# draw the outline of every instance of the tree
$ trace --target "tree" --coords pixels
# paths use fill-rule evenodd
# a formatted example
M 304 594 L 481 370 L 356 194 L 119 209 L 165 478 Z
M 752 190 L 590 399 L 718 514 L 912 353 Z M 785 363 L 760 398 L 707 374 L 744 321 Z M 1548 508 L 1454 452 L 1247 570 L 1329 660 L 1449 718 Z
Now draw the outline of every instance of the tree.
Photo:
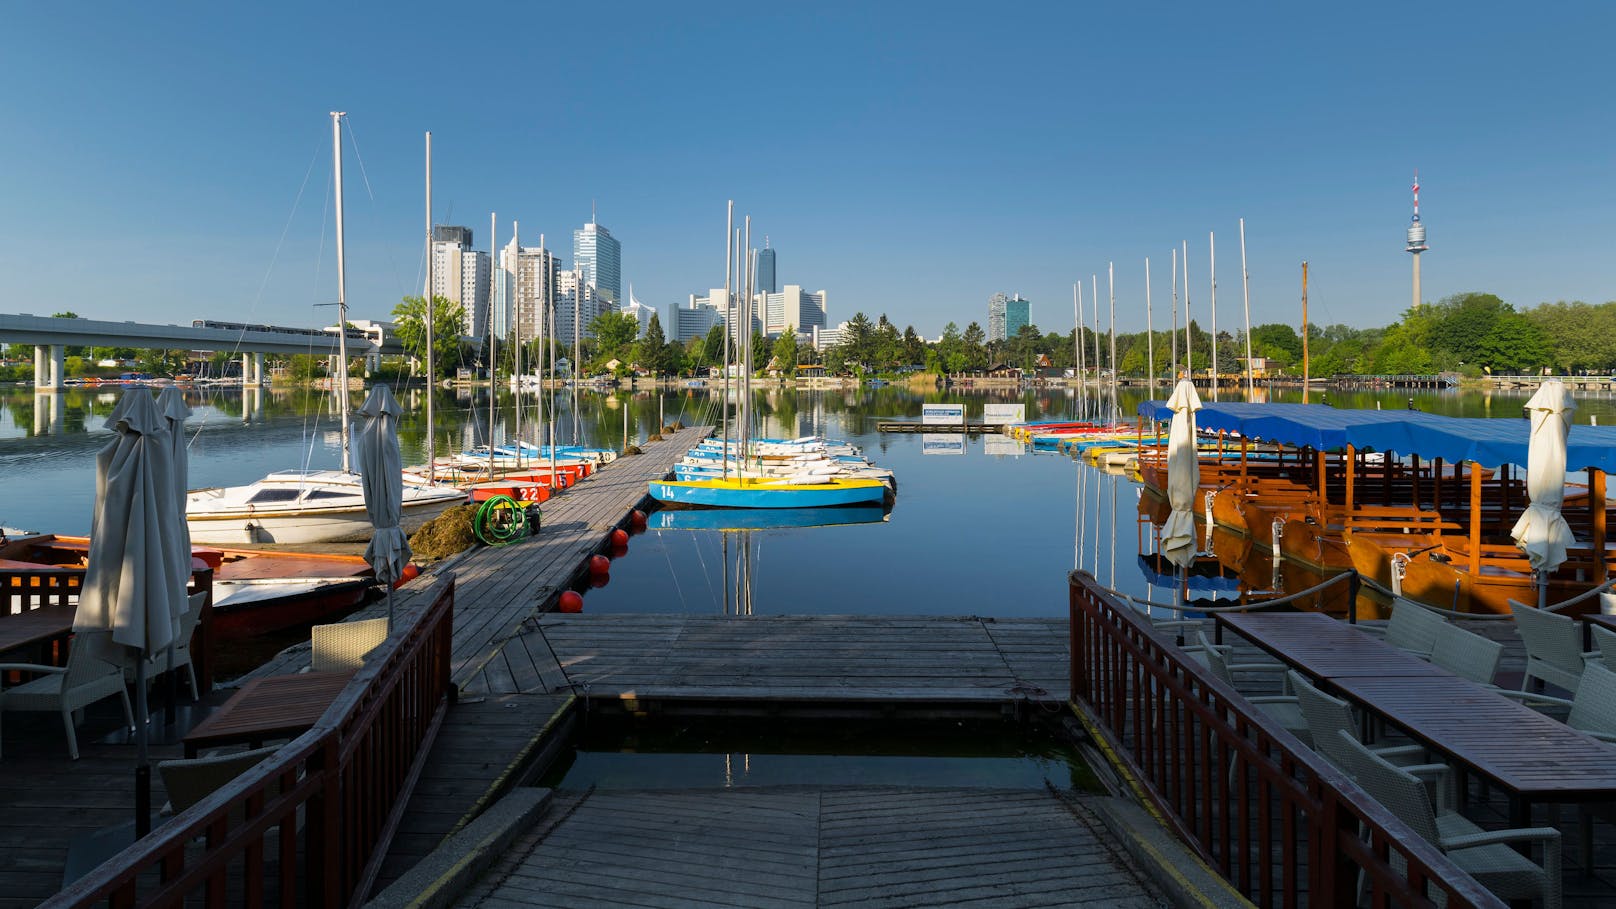
M 1447 353 L 1453 361 L 1475 363 L 1485 361 L 1484 345 L 1495 324 L 1502 316 L 1515 314 L 1513 308 L 1493 294 L 1471 292 L 1449 296 L 1430 307 L 1421 307 L 1431 311 L 1420 315 L 1432 319 L 1430 342 L 1435 354 Z
M 1292 326 L 1282 323 L 1270 323 L 1253 327 L 1251 331 L 1252 351 L 1254 356 L 1264 357 L 1279 365 L 1286 366 L 1300 363 L 1302 356 L 1302 344 L 1299 336 Z
M 957 324 L 949 321 L 944 329 L 943 335 L 936 347 L 937 366 L 946 373 L 956 373 L 965 369 L 969 362 L 966 345 L 960 334 Z
M 635 345 L 634 357 L 638 365 L 659 376 L 665 373 L 668 359 L 666 339 L 657 314 L 653 313 L 643 336 Z
M 847 324 L 847 328 L 842 339 L 842 344 L 846 349 L 847 360 L 867 364 L 874 357 L 871 342 L 874 329 L 869 319 L 861 312 L 856 312 Z
M 980 325 L 973 320 L 966 328 L 962 338 L 964 344 L 967 361 L 966 368 L 982 368 L 988 365 L 988 354 L 984 344 L 986 336 Z
M 463 307 L 440 295 L 433 295 L 433 347 L 435 376 L 431 377 L 434 381 L 449 376 L 458 365 L 460 350 L 460 335 L 464 325 Z M 426 355 L 425 302 L 423 296 L 405 297 L 394 309 L 395 332 L 401 344 L 409 354 L 424 363 Z
M 794 326 L 788 326 L 775 342 L 773 348 L 773 356 L 786 376 L 795 376 L 797 363 L 798 347 L 796 332 Z
M 1477 346 L 1477 359 L 1467 362 L 1479 362 L 1490 367 L 1494 373 L 1519 373 L 1540 368 L 1551 361 L 1550 347 L 1538 326 L 1520 314 L 1507 312 L 1495 319 L 1488 333 Z
M 751 343 L 753 360 L 752 364 L 754 371 L 760 370 L 766 367 L 772 347 L 771 343 L 761 330 L 754 329 Z
M 608 310 L 597 315 L 590 325 L 590 330 L 594 333 L 596 357 L 603 360 L 626 359 L 630 356 L 630 348 L 639 332 L 638 319 L 631 313 Z M 654 312 L 651 319 L 656 320 Z
M 726 332 L 723 324 L 717 324 L 712 327 L 704 340 L 702 349 L 703 359 L 710 365 L 723 365 Z

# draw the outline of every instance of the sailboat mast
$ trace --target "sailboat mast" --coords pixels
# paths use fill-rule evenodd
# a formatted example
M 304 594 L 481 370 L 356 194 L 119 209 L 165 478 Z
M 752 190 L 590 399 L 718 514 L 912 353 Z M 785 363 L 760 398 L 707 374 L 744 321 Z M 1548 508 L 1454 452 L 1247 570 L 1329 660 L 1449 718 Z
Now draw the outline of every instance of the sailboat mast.
M 554 285 L 555 271 L 553 255 L 548 251 L 546 235 L 541 231 L 539 262 L 540 272 L 540 311 L 536 320 L 536 336 L 539 341 L 539 387 L 537 391 L 537 420 L 541 447 L 547 434 L 552 483 L 556 468 L 555 400 L 552 394 L 549 400 L 548 423 L 545 419 L 545 366 L 547 362 L 549 375 L 554 379 L 554 341 L 556 332 L 554 308 Z M 544 426 L 549 426 L 546 434 Z
M 1176 247 L 1172 251 L 1172 328 L 1170 336 L 1172 347 L 1172 378 L 1175 385 L 1180 376 L 1179 369 L 1178 330 L 1179 297 L 1178 290 L 1178 251 Z
M 489 358 L 489 381 L 490 391 L 488 432 L 487 441 L 489 452 L 489 479 L 494 476 L 494 443 L 497 391 L 497 334 L 494 327 L 493 304 L 498 294 L 498 285 L 497 274 L 500 269 L 497 239 L 497 214 L 491 211 L 490 218 L 490 260 L 491 274 L 496 276 L 492 281 L 490 304 L 486 329 L 488 338 Z
M 1309 403 L 1310 370 L 1308 316 L 1308 261 L 1302 261 L 1302 337 L 1304 383 L 1303 388 L 1303 403 Z
M 1215 254 L 1215 232 L 1209 232 L 1209 267 L 1210 283 L 1211 331 L 1212 348 L 1211 353 L 1212 383 L 1211 396 L 1215 402 L 1218 398 L 1219 378 L 1218 365 L 1218 335 L 1217 324 Z
M 517 330 L 514 340 L 514 371 L 515 385 L 513 393 L 514 413 L 513 431 L 515 450 L 515 465 L 520 470 L 522 459 L 522 387 L 523 369 L 521 339 L 518 320 L 516 320 Z M 516 276 L 513 282 L 513 296 L 520 307 L 520 262 L 519 221 L 513 220 L 513 239 L 516 251 Z M 489 479 L 493 479 L 491 450 L 490 457 L 491 471 Z
M 1100 373 L 1102 362 L 1100 351 L 1100 328 L 1098 304 L 1097 274 L 1091 273 L 1091 292 L 1093 316 L 1093 341 L 1094 361 L 1096 372 L 1096 410 L 1099 411 L 1101 398 Z
M 723 447 L 722 463 L 723 479 L 728 480 L 730 451 L 729 393 L 728 385 L 730 352 L 730 334 L 733 329 L 734 315 L 734 297 L 732 287 L 734 244 L 733 240 L 734 230 L 733 224 L 734 202 L 729 199 L 727 209 L 726 238 L 726 266 L 723 346 L 721 408 L 721 416 Z
M 434 277 L 434 265 L 431 182 L 432 169 L 431 160 L 431 134 L 428 130 L 425 134 L 425 184 L 427 275 L 424 313 L 426 348 L 426 414 L 427 424 L 426 457 L 429 483 L 435 481 L 435 426 L 433 404 L 433 391 L 435 386 L 433 281 Z
M 1192 327 L 1190 285 L 1188 265 L 1187 240 L 1183 242 L 1182 257 L 1185 351 L 1185 364 L 1186 374 L 1193 384 L 1193 338 Z
M 341 469 L 345 474 L 351 470 L 346 334 L 347 314 L 345 295 L 345 254 L 342 157 L 341 152 L 341 121 L 345 112 L 331 112 L 332 123 L 336 250 L 338 325 L 337 403 L 340 411 Z
M 1074 282 L 1073 289 L 1074 313 L 1074 362 L 1075 374 L 1078 381 L 1079 399 L 1079 419 L 1082 419 L 1086 403 L 1086 373 L 1084 368 L 1083 343 L 1083 326 L 1081 302 L 1081 282 Z
M 1154 398 L 1156 383 L 1156 376 L 1153 341 L 1153 318 L 1152 313 L 1150 260 L 1146 256 L 1145 261 L 1145 282 L 1147 310 L 1147 354 L 1149 374 L 1149 380 L 1148 384 L 1151 397 Z
M 1247 400 L 1251 401 L 1254 396 L 1254 374 L 1252 362 L 1251 333 L 1249 303 L 1249 274 L 1247 267 L 1244 222 L 1243 218 L 1239 219 L 1244 306 Z
M 1111 406 L 1113 419 L 1120 415 L 1117 412 L 1117 402 L 1118 380 L 1116 356 L 1115 294 L 1114 281 L 1114 263 L 1108 262 L 1109 319 L 1110 325 L 1109 360 L 1111 371 Z
M 744 468 L 752 434 L 752 413 L 750 387 L 752 360 L 752 301 L 750 291 L 751 273 L 750 252 L 750 215 L 744 218 L 744 230 L 742 247 L 743 267 L 742 287 L 744 315 L 742 329 L 745 335 L 737 334 L 737 339 L 742 345 L 743 376 L 741 390 L 742 419 L 740 425 L 740 438 L 741 466 Z

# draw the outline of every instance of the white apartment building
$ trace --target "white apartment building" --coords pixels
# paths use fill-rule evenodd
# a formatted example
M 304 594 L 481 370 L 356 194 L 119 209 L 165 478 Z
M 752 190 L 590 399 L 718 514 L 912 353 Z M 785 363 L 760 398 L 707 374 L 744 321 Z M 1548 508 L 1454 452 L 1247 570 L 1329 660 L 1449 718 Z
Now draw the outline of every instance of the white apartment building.
M 801 286 L 787 284 L 777 293 L 761 293 L 756 296 L 755 305 L 763 317 L 763 330 L 768 337 L 777 338 L 789 328 L 794 328 L 799 335 L 805 337 L 811 336 L 813 329 L 826 326 L 826 290 L 821 290 L 813 293 L 805 292 Z
M 468 228 L 441 226 L 435 229 L 432 247 L 432 282 L 431 293 L 463 306 L 465 318 L 462 334 L 480 338 L 487 333 L 492 272 L 489 254 L 471 248 L 472 234 Z
M 558 343 L 569 348 L 578 340 L 594 337 L 591 325 L 596 316 L 613 306 L 601 296 L 594 284 L 588 282 L 583 272 L 578 269 L 558 271 L 555 277 L 554 312 L 555 337 Z
M 690 295 L 687 304 L 669 304 L 663 321 L 664 333 L 669 340 L 684 343 L 694 337 L 705 337 L 714 326 L 726 324 L 720 308 L 725 294 L 723 287 L 710 290 L 707 296 Z
M 634 316 L 638 324 L 636 337 L 643 337 L 648 329 L 652 317 L 655 313 L 654 307 L 650 307 L 643 304 L 634 297 L 631 285 L 629 292 L 629 302 L 622 307 L 621 312 Z M 669 332 L 665 325 L 663 331 L 665 338 Z
M 849 322 L 843 321 L 834 328 L 815 327 L 812 332 L 812 343 L 815 350 L 821 352 L 841 344 L 847 336 Z
M 506 331 L 501 336 L 509 340 L 513 326 L 524 341 L 546 335 L 549 330 L 548 314 L 545 303 L 554 297 L 560 261 L 545 247 L 518 247 L 514 237 L 501 251 L 500 266 L 506 288 L 506 310 L 501 321 Z

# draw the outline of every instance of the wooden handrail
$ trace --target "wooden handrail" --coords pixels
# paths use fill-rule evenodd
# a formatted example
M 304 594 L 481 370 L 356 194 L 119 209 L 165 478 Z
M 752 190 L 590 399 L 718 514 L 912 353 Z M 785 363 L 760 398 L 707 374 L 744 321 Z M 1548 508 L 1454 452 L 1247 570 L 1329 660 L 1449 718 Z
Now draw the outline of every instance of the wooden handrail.
M 420 589 L 397 612 L 398 629 L 376 650 L 311 729 L 41 905 L 50 907 L 135 906 L 178 906 L 199 897 L 208 905 L 264 905 L 270 869 L 276 870 L 279 904 L 336 907 L 361 901 L 387 847 L 423 756 L 431 746 L 451 693 L 449 670 L 454 591 L 452 574 Z
M 1202 857 L 1247 897 L 1261 906 L 1356 905 L 1358 873 L 1363 870 L 1372 905 L 1433 906 L 1432 894 L 1443 894 L 1448 907 L 1503 907 L 1503 903 L 1324 760 L 1268 718 L 1240 694 L 1152 630 L 1131 608 L 1112 600 L 1086 571 L 1070 574 L 1070 632 L 1072 705 L 1099 743 L 1122 764 L 1132 786 Z

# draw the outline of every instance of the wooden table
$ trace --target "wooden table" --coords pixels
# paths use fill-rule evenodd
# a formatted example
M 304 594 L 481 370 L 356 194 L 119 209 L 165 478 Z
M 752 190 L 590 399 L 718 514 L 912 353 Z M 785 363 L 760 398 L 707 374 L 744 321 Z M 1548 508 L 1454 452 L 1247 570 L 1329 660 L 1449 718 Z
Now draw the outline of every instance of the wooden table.
M 1510 826 L 1529 827 L 1531 806 L 1535 802 L 1579 803 L 1616 800 L 1616 765 L 1611 747 L 1521 704 L 1468 681 L 1446 674 L 1439 676 L 1409 676 L 1395 677 L 1349 676 L 1332 678 L 1331 685 L 1342 695 L 1398 727 L 1421 744 L 1448 757 L 1468 771 L 1478 773 L 1510 795 Z
M 1321 613 L 1305 612 L 1293 613 L 1261 612 L 1257 613 L 1221 613 L 1216 616 L 1216 621 L 1312 679 L 1322 681 L 1350 677 L 1452 676 L 1444 670 L 1349 624 Z
M 1586 613 L 1576 617 L 1583 623 L 1583 647 L 1584 651 L 1593 650 L 1591 628 L 1597 625 L 1616 634 L 1616 615 L 1600 613 Z
M 200 748 L 224 744 L 246 743 L 251 747 L 259 747 L 268 739 L 293 737 L 313 727 L 352 677 L 353 672 L 311 672 L 299 674 L 265 677 L 249 681 L 216 711 L 190 731 L 182 740 L 187 758 L 195 757 Z
M 51 606 L 9 615 L 0 616 L 0 653 L 54 640 L 71 634 L 77 607 Z

